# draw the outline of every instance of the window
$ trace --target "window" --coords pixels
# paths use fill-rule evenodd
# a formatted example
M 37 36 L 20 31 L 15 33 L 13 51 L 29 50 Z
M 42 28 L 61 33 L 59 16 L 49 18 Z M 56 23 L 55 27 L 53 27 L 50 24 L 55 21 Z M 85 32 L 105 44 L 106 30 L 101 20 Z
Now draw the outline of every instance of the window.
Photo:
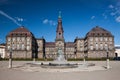
M 11 41 L 11 38 L 8 38 L 8 41 Z
M 15 47 L 15 44 L 12 44 L 12 48 L 14 51 Z
M 109 49 L 112 50 L 113 48 L 112 44 L 111 46 L 110 44 Z
M 27 46 L 27 50 L 30 50 L 30 46 Z
M 83 48 L 80 48 L 80 51 L 83 51 Z
M 17 37 L 17 41 L 20 41 L 20 37 Z
M 112 38 L 110 36 L 109 41 L 112 41 Z
M 114 42 L 109 42 L 110 45 L 114 44 L 112 43 Z
M 96 36 L 95 41 L 98 41 L 98 38 Z
M 7 47 L 9 51 L 10 47 L 10 46 Z
M 107 40 L 106 36 L 105 38 L 104 38 L 106 42 Z
M 22 40 L 23 41 L 26 39 L 23 37 Z
M 96 50 L 98 50 L 98 44 L 96 42 L 96 46 L 95 44 L 96 47 Z
M 27 45 L 30 45 L 30 42 L 27 42 Z
M 100 47 L 100 49 L 103 50 L 103 44 L 101 42 Z
M 107 51 L 108 47 L 107 43 L 105 43 L 105 44 L 105 48 Z
M 93 50 L 93 46 L 90 46 L 90 50 Z
M 22 45 L 22 49 L 23 51 L 25 47 L 23 43 Z
M 30 38 L 27 38 L 27 41 L 30 41 Z
M 103 37 L 100 37 L 100 41 L 103 41 Z
M 93 41 L 93 38 L 91 36 L 90 41 Z
M 12 38 L 13 43 L 15 40 L 15 38 Z
M 19 46 L 21 50 L 22 48 L 22 44 L 20 42 Z
M 18 43 L 17 45 L 17 49 L 20 49 L 20 45 Z

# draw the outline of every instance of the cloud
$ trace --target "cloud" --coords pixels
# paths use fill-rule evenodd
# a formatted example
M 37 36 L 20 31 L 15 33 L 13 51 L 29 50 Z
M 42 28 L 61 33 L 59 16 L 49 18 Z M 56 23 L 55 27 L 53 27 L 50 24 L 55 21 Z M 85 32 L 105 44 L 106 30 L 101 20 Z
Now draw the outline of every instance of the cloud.
M 112 9 L 115 7 L 112 5 L 107 6 Z
M 94 19 L 95 17 L 96 16 L 92 16 L 91 19 Z
M 18 23 L 17 20 L 16 20 L 4 12 L 0 10 L 0 14 L 4 16 L 14 22 L 16 25 L 20 26 L 22 25 Z
M 56 24 L 56 22 L 52 20 L 49 20 L 49 24 L 55 26 Z
M 14 17 L 18 20 L 17 21 L 23 22 L 24 20 L 25 19 L 18 17 Z
M 44 19 L 43 22 L 43 24 L 48 24 L 49 20 L 48 22 L 48 19 Z
M 116 12 L 111 12 L 110 15 L 112 16 L 116 15 Z
M 120 17 L 119 15 L 116 19 L 116 22 L 120 22 Z
M 52 20 L 46 19 L 44 19 L 43 22 L 43 24 L 48 24 L 52 26 L 55 26 L 56 24 L 56 22 Z
M 113 6 L 112 4 L 108 6 L 109 8 L 109 12 L 110 16 L 112 16 L 116 22 L 120 22 L 120 1 L 116 2 L 117 3 Z
M 107 19 L 107 16 L 104 12 L 102 15 L 104 18 L 105 19 Z
M 119 0 L 116 5 L 119 6 L 120 6 L 120 0 Z

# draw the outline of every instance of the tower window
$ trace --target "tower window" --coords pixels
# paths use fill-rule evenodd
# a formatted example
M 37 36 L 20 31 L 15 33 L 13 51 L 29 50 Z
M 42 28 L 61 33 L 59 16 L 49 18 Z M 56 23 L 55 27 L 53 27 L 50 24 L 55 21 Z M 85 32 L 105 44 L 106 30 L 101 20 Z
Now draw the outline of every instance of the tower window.
M 61 33 L 58 34 L 61 35 Z

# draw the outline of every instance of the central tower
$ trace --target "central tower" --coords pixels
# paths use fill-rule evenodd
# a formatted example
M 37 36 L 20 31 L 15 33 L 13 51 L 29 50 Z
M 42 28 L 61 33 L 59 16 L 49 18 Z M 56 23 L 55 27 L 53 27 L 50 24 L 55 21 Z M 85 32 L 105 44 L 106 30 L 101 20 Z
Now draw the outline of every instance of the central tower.
M 65 51 L 64 48 L 64 43 L 65 43 L 63 34 L 64 32 L 62 25 L 61 11 L 59 11 L 58 22 L 56 33 L 55 45 L 56 47 L 56 51 L 57 53 L 58 49 L 60 49 L 64 52 Z
M 63 40 L 64 42 L 64 38 L 63 33 L 64 33 L 62 25 L 62 24 L 61 11 L 59 11 L 58 22 L 56 33 L 56 40 Z

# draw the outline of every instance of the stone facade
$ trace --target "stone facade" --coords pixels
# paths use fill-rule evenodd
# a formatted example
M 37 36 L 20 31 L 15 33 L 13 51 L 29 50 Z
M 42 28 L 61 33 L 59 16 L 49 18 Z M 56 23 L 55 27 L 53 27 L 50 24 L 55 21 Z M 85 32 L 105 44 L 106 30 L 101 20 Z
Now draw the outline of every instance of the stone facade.
M 55 59 L 57 55 L 58 49 L 61 48 L 64 53 L 66 59 L 71 58 L 81 58 L 85 57 L 94 58 L 99 58 L 106 57 L 107 54 L 106 53 L 108 52 L 110 57 L 114 57 L 114 36 L 108 31 L 100 27 L 95 27 L 90 31 L 86 34 L 85 38 L 78 38 L 78 37 L 73 41 L 75 42 L 65 42 L 64 36 L 64 32 L 62 24 L 62 19 L 60 14 L 58 18 L 58 23 L 56 31 L 56 35 L 55 42 L 45 42 L 47 41 L 43 38 L 35 38 L 33 34 L 24 27 L 21 27 L 13 31 L 12 31 L 7 35 L 6 40 L 6 54 L 9 54 L 9 50 L 12 49 L 13 57 L 16 58 L 30 58 L 34 57 L 39 58 L 51 58 Z
M 5 44 L 0 44 L 0 58 L 5 58 Z
M 109 53 L 109 57 L 114 57 L 115 56 L 114 53 L 115 50 L 114 45 L 114 36 L 108 31 L 104 29 L 97 26 L 94 28 L 89 32 L 87 34 L 85 38 L 85 52 L 86 56 L 91 57 L 101 58 L 106 56 L 107 54 L 106 55 L 107 51 Z
M 34 53 L 36 53 L 36 47 L 37 49 L 36 44 L 36 40 L 33 34 L 26 29 L 26 28 L 22 26 L 23 27 L 17 28 L 17 29 L 10 32 L 6 37 L 6 57 L 9 57 L 10 50 L 12 49 L 12 52 L 13 58 L 29 58 L 33 57 Z
M 120 57 L 120 45 L 115 45 L 115 57 Z

